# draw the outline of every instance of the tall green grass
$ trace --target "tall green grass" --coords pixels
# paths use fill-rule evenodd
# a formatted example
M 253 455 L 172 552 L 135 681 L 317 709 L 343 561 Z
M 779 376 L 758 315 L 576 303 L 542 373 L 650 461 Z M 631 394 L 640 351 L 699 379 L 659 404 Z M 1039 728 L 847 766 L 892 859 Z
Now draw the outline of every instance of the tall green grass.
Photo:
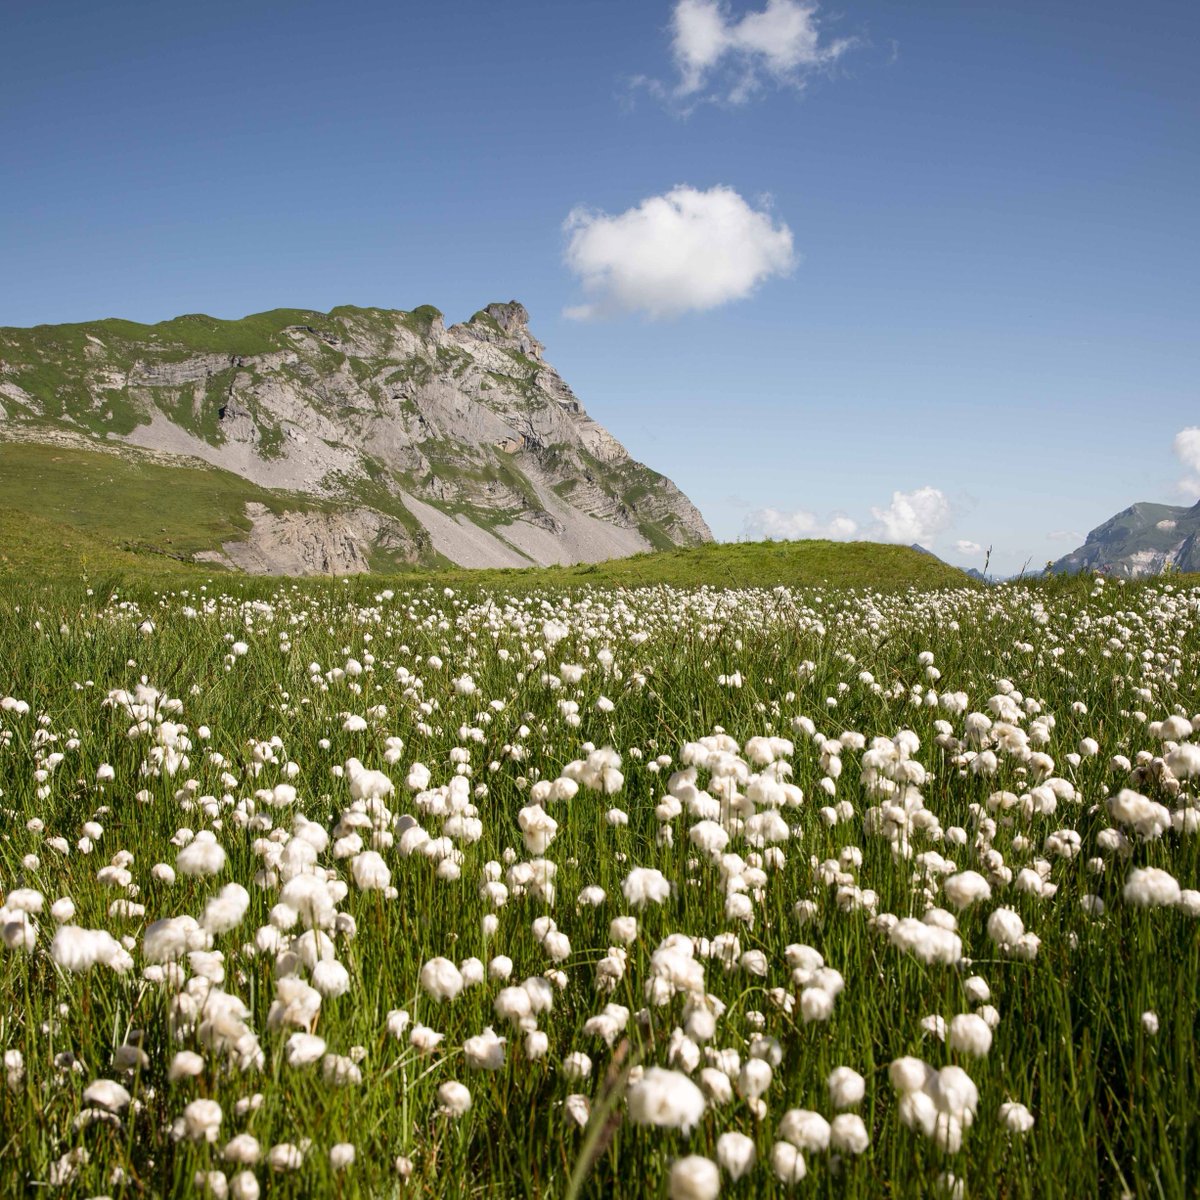
M 1170 833 L 1089 874 L 1108 794 L 1126 782 L 1108 758 L 1160 750 L 1139 718 L 1200 709 L 1196 678 L 1198 591 L 1141 584 L 1094 593 L 1088 581 L 936 592 L 744 591 L 719 602 L 693 593 L 474 589 L 449 576 L 433 589 L 402 580 L 310 585 L 261 581 L 111 584 L 0 588 L 0 692 L 29 702 L 29 716 L 0 711 L 0 895 L 20 885 L 75 899 L 78 924 L 139 938 L 151 919 L 199 911 L 222 883 L 249 886 L 252 904 L 242 928 L 215 941 L 226 954 L 226 988 L 247 1002 L 266 1057 L 263 1072 L 238 1074 L 212 1054 L 200 1079 L 169 1085 L 165 1075 L 174 1051 L 198 1045 L 169 1035 L 169 991 L 131 974 L 66 975 L 45 954 L 55 922 L 43 912 L 36 952 L 0 951 L 0 1050 L 22 1052 L 24 1079 L 0 1090 L 0 1191 L 14 1196 L 40 1190 L 60 1156 L 82 1146 L 89 1156 L 65 1194 L 131 1196 L 192 1195 L 195 1171 L 225 1169 L 219 1149 L 245 1129 L 263 1145 L 312 1139 L 295 1175 L 254 1168 L 265 1194 L 285 1196 L 560 1196 L 574 1180 L 584 1196 L 664 1196 L 670 1164 L 684 1153 L 713 1154 L 718 1134 L 736 1128 L 757 1140 L 759 1165 L 723 1196 L 786 1195 L 767 1165 L 777 1123 L 789 1106 L 832 1114 L 824 1082 L 833 1066 L 850 1065 L 865 1075 L 870 1149 L 858 1159 L 811 1153 L 799 1194 L 858 1197 L 934 1195 L 937 1176 L 952 1170 L 972 1197 L 1192 1196 L 1200 1163 L 1196 999 L 1200 992 L 1200 940 L 1194 920 L 1177 911 L 1131 909 L 1120 895 L 1129 865 L 1162 865 L 1189 888 L 1200 882 L 1198 842 Z M 186 778 L 220 798 L 222 769 L 237 775 L 236 800 L 281 778 L 276 767 L 251 777 L 248 740 L 278 736 L 298 769 L 299 811 L 330 828 L 350 802 L 346 782 L 329 771 L 352 756 L 380 768 L 386 734 L 405 738 L 392 810 L 409 810 L 403 771 L 418 759 L 447 783 L 453 746 L 468 746 L 475 782 L 487 783 L 481 841 L 464 847 L 461 881 L 441 882 L 428 861 L 386 853 L 398 899 L 351 890 L 340 908 L 355 918 L 358 936 L 337 946 L 353 980 L 349 995 L 324 1001 L 317 1030 L 336 1054 L 364 1048 L 362 1086 L 330 1089 L 317 1068 L 290 1069 L 264 1019 L 275 988 L 271 959 L 240 953 L 278 897 L 254 885 L 253 837 L 222 814 L 227 866 L 217 879 L 154 883 L 149 868 L 175 859 L 174 830 L 214 826 L 177 796 Z M 1028 787 L 1008 759 L 994 780 L 963 775 L 935 741 L 943 711 L 877 693 L 858 679 L 868 670 L 882 686 L 929 687 L 916 656 L 928 649 L 941 673 L 937 690 L 965 690 L 978 710 L 1006 677 L 1058 718 L 1049 752 L 1083 799 L 1000 832 L 994 842 L 1015 870 L 1032 860 L 1052 830 L 1076 828 L 1085 847 L 1077 859 L 1052 861 L 1057 896 L 1041 901 L 1003 887 L 959 920 L 969 967 L 927 966 L 894 950 L 862 911 L 841 912 L 813 866 L 860 846 L 859 884 L 878 893 L 878 913 L 922 914 L 911 868 L 863 830 L 856 755 L 848 750 L 836 797 L 854 805 L 853 820 L 825 824 L 818 749 L 790 726 L 807 714 L 824 734 L 917 732 L 931 780 L 921 791 L 943 826 L 977 827 L 973 811 L 995 789 Z M 707 938 L 728 929 L 769 958 L 766 980 L 707 963 L 707 988 L 727 1005 L 714 1044 L 746 1054 L 753 1010 L 783 1050 L 761 1123 L 740 1100 L 709 1111 L 690 1137 L 622 1120 L 621 1089 L 630 1064 L 662 1064 L 681 1001 L 630 1022 L 620 1058 L 581 1030 L 608 999 L 639 1011 L 651 952 L 673 931 Z M 763 733 L 795 738 L 794 780 L 806 794 L 782 870 L 771 873 L 752 930 L 725 919 L 718 878 L 676 820 L 674 845 L 659 845 L 655 810 L 683 745 L 718 726 L 742 741 Z M 626 786 L 612 798 L 589 792 L 551 808 L 560 830 L 545 856 L 559 865 L 555 907 L 511 898 L 490 941 L 482 935 L 481 869 L 509 848 L 526 858 L 515 819 L 535 775 L 553 779 L 588 741 L 623 753 Z M 418 993 L 417 974 L 429 957 L 512 956 L 516 981 L 550 966 L 529 925 L 546 911 L 571 938 L 566 987 L 540 1025 L 551 1036 L 549 1058 L 532 1064 L 492 1012 L 492 981 L 440 1006 Z M 903 1054 L 964 1065 L 980 1088 L 980 1111 L 960 1153 L 948 1156 L 899 1122 L 886 1066 Z M 143 678 L 183 702 L 187 727 L 212 729 L 175 780 L 139 775 L 146 747 L 102 698 Z M 655 866 L 678 886 L 667 904 L 642 911 L 624 982 L 610 998 L 593 990 L 594 964 L 609 948 L 608 920 L 626 910 L 620 883 L 632 865 Z M 808 1025 L 773 1008 L 764 990 L 790 986 L 782 951 L 791 942 L 811 943 L 847 981 L 829 1023 Z M 984 975 L 1001 1018 L 986 1059 L 965 1059 L 919 1030 L 920 1018 L 968 1011 L 963 979 Z M 121 1079 L 140 1108 L 119 1127 L 73 1128 L 87 1082 Z M 1032 963 L 1002 958 L 983 932 L 989 910 L 1013 906 L 1043 943 Z M 589 665 L 579 689 L 547 690 L 533 654 L 547 615 L 570 628 L 549 659 Z M 169 1124 L 198 1095 L 218 1099 L 225 1119 L 214 1147 L 170 1140 Z M 144 921 L 108 916 L 121 891 L 99 885 L 95 873 L 119 850 L 131 851 Z M 385 1014 L 398 1006 L 447 1035 L 439 1055 L 423 1059 L 385 1032 Z M 493 1075 L 465 1070 L 460 1045 L 487 1024 L 509 1037 L 506 1065 Z M 452 1077 L 472 1088 L 473 1108 L 458 1122 L 435 1115 L 436 1086 Z M 343 681 L 314 685 L 308 663 L 326 670 L 375 655 L 358 695 Z M 60 833 L 72 844 L 97 811 L 105 833 L 91 854 L 57 855 L 44 840 Z M 65 755 L 40 798 L 33 767 L 41 727 Z M 995 1111 L 1008 1098 L 1029 1104 L 1037 1123 L 1025 1138 L 1004 1132 Z M 114 1069 L 114 1052 L 137 1029 L 150 1064 L 128 1076 Z M 437 711 L 423 716 L 394 675 L 400 664 L 422 677 Z M 363 733 L 342 732 L 342 716 L 383 703 L 389 712 Z M 592 1098 L 593 1128 L 575 1128 L 562 1105 L 576 1091 Z M 590 1080 L 567 1081 L 559 1061 L 578 1048 L 595 1060 Z M 334 1174 L 326 1152 L 340 1140 L 356 1144 L 356 1165 Z M 1098 738 L 1102 753 L 1072 766 L 1065 758 L 1085 735 Z M 916 842 L 978 869 L 971 846 Z M 608 893 L 602 908 L 576 907 L 576 894 L 592 883 Z M 817 921 L 800 927 L 792 910 L 805 897 L 820 905 Z M 479 692 L 459 697 L 449 680 L 468 669 Z M 1089 892 L 1106 901 L 1104 917 L 1087 917 L 1079 902 Z M 579 701 L 579 729 L 561 720 L 558 699 Z M 621 679 L 596 667 L 600 647 L 612 647 Z M 607 583 L 643 581 L 632 567 L 603 574 Z M 258 1092 L 262 1107 L 238 1118 L 236 1101 Z M 604 822 L 612 804 L 629 813 L 624 829 Z M 486 730 L 482 744 L 459 738 L 462 723 Z M 645 765 L 660 753 L 675 763 L 659 775 Z M 486 726 L 478 720 L 492 698 L 505 703 Z M 113 783 L 94 782 L 101 762 L 115 767 Z M 394 1168 L 398 1154 L 414 1164 L 406 1183 Z M 1146 1010 L 1160 1018 L 1156 1037 L 1141 1025 Z M 1032 840 L 1026 853 L 1008 844 L 1018 831 Z M 519 740 L 529 753 L 522 763 L 505 754 Z M 586 571 L 541 577 L 576 584 Z M 716 683 L 739 670 L 741 689 Z M 680 552 L 680 570 L 705 558 Z M 737 548 L 745 565 L 763 548 Z

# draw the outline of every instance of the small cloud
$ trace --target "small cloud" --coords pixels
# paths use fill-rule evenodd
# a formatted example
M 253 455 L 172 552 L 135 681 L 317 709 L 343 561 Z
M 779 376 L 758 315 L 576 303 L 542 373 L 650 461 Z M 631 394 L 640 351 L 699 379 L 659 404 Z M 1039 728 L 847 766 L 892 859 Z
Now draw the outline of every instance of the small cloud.
M 871 535 L 880 541 L 927 546 L 949 527 L 954 517 L 949 500 L 941 490 L 930 486 L 925 486 L 910 492 L 893 491 L 891 503 L 886 508 L 872 507 L 871 512 L 876 524 L 871 528 Z
M 1046 536 L 1047 540 L 1059 542 L 1068 542 L 1072 544 L 1078 544 L 1083 542 L 1085 536 L 1082 532 L 1073 530 L 1055 530 L 1047 533 Z
M 706 99 L 737 105 L 745 103 L 768 83 L 801 90 L 812 72 L 833 66 L 855 43 L 853 38 L 821 41 L 816 0 L 767 0 L 764 9 L 735 16 L 721 0 L 676 0 L 671 23 L 671 48 L 679 78 L 673 88 L 643 77 L 634 82 L 658 96 L 683 106 L 685 111 Z
M 978 543 L 970 540 L 961 539 L 954 542 L 954 549 L 959 553 L 963 555 L 973 556 L 981 554 L 983 550 L 982 546 Z
M 871 540 L 892 543 L 929 545 L 952 524 L 954 514 L 949 500 L 940 489 L 928 486 L 910 492 L 894 491 L 888 507 L 871 507 L 872 522 L 865 527 L 851 517 L 839 513 L 823 518 L 808 510 L 786 511 L 774 508 L 762 508 L 747 515 L 744 524 L 744 536 L 771 540 L 791 540 L 807 538 L 826 538 L 836 540 Z M 958 547 L 968 546 L 973 548 L 969 553 L 981 553 L 981 547 L 972 542 L 959 542 Z
M 590 302 L 565 309 L 568 318 L 587 319 L 640 311 L 653 319 L 677 316 L 690 311 L 703 311 L 749 296 L 760 283 L 773 276 L 788 274 L 795 262 L 791 229 L 762 209 L 753 208 L 733 189 L 719 185 L 704 191 L 681 185 L 614 216 L 580 207 L 572 211 L 563 226 L 568 236 L 565 263 L 579 277 Z
M 746 537 L 764 540 L 795 540 L 807 538 L 825 538 L 833 540 L 848 540 L 854 537 L 858 529 L 857 522 L 843 515 L 835 515 L 824 521 L 808 510 L 784 512 L 774 508 L 763 508 L 748 514 L 744 522 L 743 531 Z
M 1175 435 L 1173 442 L 1174 453 L 1188 474 L 1177 482 L 1177 490 L 1190 502 L 1200 501 L 1200 427 L 1192 426 L 1184 429 Z

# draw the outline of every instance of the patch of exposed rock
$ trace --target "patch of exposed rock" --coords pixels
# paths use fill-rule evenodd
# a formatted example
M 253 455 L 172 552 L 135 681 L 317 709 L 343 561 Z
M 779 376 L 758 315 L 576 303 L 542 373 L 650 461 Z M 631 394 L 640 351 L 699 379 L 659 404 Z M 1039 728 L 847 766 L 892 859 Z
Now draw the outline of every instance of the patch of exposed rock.
M 354 509 L 338 512 L 308 511 L 271 512 L 266 506 L 253 501 L 245 507 L 252 526 L 245 540 L 226 541 L 220 551 L 201 552 L 194 557 L 201 561 L 218 562 L 257 575 L 342 575 L 362 573 L 371 570 L 370 555 L 375 546 L 391 550 L 413 562 L 416 558 L 416 546 L 401 524 L 369 509 Z
M 241 324 L 194 316 L 148 328 L 100 321 L 55 343 L 43 330 L 32 340 L 21 330 L 0 330 L 0 385 L 6 430 L 31 417 L 81 436 L 212 464 L 265 488 L 317 496 L 337 513 L 255 514 L 251 536 L 220 551 L 242 569 L 303 573 L 364 570 L 372 551 L 403 532 L 412 544 L 399 552 L 419 558 L 434 552 L 466 566 L 593 561 L 671 544 L 684 545 L 712 540 L 701 514 L 672 482 L 632 459 L 620 442 L 591 416 L 546 359 L 522 304 L 488 304 L 468 321 L 447 328 L 437 310 L 334 309 L 331 313 L 262 314 Z M 48 357 L 65 382 L 43 395 Z M 188 352 L 198 330 L 212 343 L 204 352 Z M 415 538 L 407 531 L 416 516 L 428 536 Z M 124 433 L 111 424 L 121 412 Z

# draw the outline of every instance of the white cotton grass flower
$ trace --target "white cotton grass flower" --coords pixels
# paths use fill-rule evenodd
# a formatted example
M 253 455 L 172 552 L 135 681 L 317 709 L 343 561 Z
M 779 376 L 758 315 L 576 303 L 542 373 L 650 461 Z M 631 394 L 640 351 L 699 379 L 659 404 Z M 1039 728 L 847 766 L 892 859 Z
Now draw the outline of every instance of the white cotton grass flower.
M 991 899 L 991 889 L 986 878 L 971 869 L 954 874 L 946 879 L 943 885 L 943 890 L 948 900 L 960 911 L 977 902 Z
M 5 901 L 5 907 L 11 911 L 38 914 L 42 912 L 44 901 L 44 897 L 41 892 L 31 888 L 16 888 L 9 892 Z
M 304 1151 L 297 1145 L 285 1142 L 277 1144 L 271 1147 L 266 1156 L 267 1165 L 273 1171 L 280 1174 L 297 1171 L 303 1166 L 304 1158 Z
M 1124 789 L 1107 801 L 1109 814 L 1115 822 L 1132 830 L 1144 840 L 1158 839 L 1171 826 L 1171 815 L 1166 807 L 1131 789 Z
M 126 1088 L 112 1080 L 101 1079 L 90 1083 L 83 1093 L 83 1100 L 86 1105 L 94 1106 L 116 1114 L 123 1112 L 130 1104 L 132 1097 Z
M 344 1170 L 352 1166 L 356 1159 L 356 1149 L 353 1143 L 344 1142 L 333 1145 L 329 1151 L 329 1161 L 331 1169 L 336 1172 Z
M 417 1052 L 423 1055 L 432 1054 L 443 1040 L 445 1035 L 422 1024 L 415 1024 L 411 1030 L 409 1036 L 409 1042 Z
M 893 1061 L 889 1068 L 889 1078 L 896 1091 L 900 1094 L 899 1115 L 903 1124 L 922 1133 L 946 1153 L 955 1153 L 961 1148 L 964 1130 L 974 1122 L 978 1104 L 978 1090 L 972 1079 L 960 1067 L 948 1066 L 937 1070 L 915 1058 L 905 1057 Z
M 968 999 L 975 1003 L 985 1003 L 991 999 L 990 989 L 986 981 L 980 976 L 976 975 L 967 978 L 963 983 L 964 991 Z
M 312 1027 L 320 1010 L 322 999 L 321 993 L 297 976 L 287 976 L 279 980 L 276 987 L 276 994 L 268 1011 L 267 1024 L 269 1029 L 292 1027 L 307 1029 Z
M 384 891 L 391 885 L 392 874 L 381 854 L 373 850 L 368 850 L 355 855 L 350 861 L 351 874 L 356 887 L 363 891 L 375 890 Z
M 525 846 L 528 853 L 537 856 L 544 854 L 557 833 L 558 822 L 539 805 L 532 805 L 521 809 L 518 815 L 518 825 L 522 833 Z
M 585 1128 L 590 1120 L 591 1106 L 589 1098 L 581 1093 L 575 1093 L 567 1096 L 563 1102 L 563 1108 L 568 1118 L 579 1128 Z
M 803 1154 L 798 1148 L 786 1141 L 781 1141 L 774 1144 L 771 1154 L 771 1165 L 773 1173 L 780 1182 L 786 1185 L 793 1185 L 800 1182 L 806 1177 L 807 1167 Z
M 757 1100 L 769 1089 L 773 1074 L 772 1068 L 769 1062 L 758 1058 L 751 1058 L 743 1064 L 737 1078 L 736 1087 L 739 1095 L 748 1100 Z
M 1179 745 L 1165 756 L 1165 765 L 1176 779 L 1189 781 L 1200 776 L 1200 744 L 1190 742 L 1186 742 Z
M 168 1071 L 168 1082 L 175 1083 L 201 1075 L 205 1068 L 205 1062 L 202 1056 L 192 1051 L 183 1050 L 177 1052 L 172 1058 Z
M 1123 894 L 1125 901 L 1138 907 L 1163 907 L 1177 905 L 1181 899 L 1181 889 L 1177 880 L 1168 872 L 1160 868 L 1149 867 L 1145 868 L 1135 868 L 1130 871 L 1123 889 Z
M 326 1054 L 327 1046 L 325 1040 L 317 1035 L 303 1032 L 298 1032 L 289 1036 L 285 1045 L 285 1058 L 289 1066 L 302 1067 L 315 1064 Z
M 108 931 L 86 929 L 70 925 L 60 925 L 56 931 L 50 947 L 51 958 L 59 966 L 73 973 L 83 974 L 98 965 L 106 965 L 120 974 L 132 968 L 133 961 L 127 950 Z M 22 928 L 30 928 L 27 922 Z
M 832 1015 L 834 1007 L 834 997 L 822 987 L 806 987 L 801 991 L 800 1004 L 802 1018 L 805 1023 L 828 1021 Z
M 237 883 L 230 883 L 207 902 L 200 920 L 200 926 L 210 934 L 217 935 L 228 933 L 240 925 L 250 907 L 250 896 L 246 889 Z
M 177 854 L 175 866 L 177 872 L 186 876 L 201 877 L 219 874 L 225 868 L 227 854 L 210 831 L 203 830 Z
M 705 1067 L 699 1073 L 699 1082 L 705 1096 L 711 1103 L 720 1106 L 728 1105 L 732 1102 L 734 1095 L 733 1083 L 727 1071 L 711 1067 Z M 736 1075 L 738 1069 L 735 1065 L 732 1073 Z
M 735 1181 L 742 1178 L 752 1170 L 757 1156 L 756 1146 L 753 1139 L 738 1131 L 727 1131 L 718 1137 L 716 1145 L 717 1163 Z
M 463 1084 L 455 1080 L 450 1080 L 441 1084 L 437 1091 L 438 1112 L 445 1117 L 456 1119 L 464 1115 L 472 1107 L 472 1097 L 468 1088 Z
M 361 1070 L 353 1058 L 347 1055 L 326 1054 L 321 1062 L 322 1081 L 326 1086 L 337 1087 L 345 1087 L 361 1085 L 363 1079 Z
M 223 1115 L 221 1107 L 216 1101 L 204 1098 L 191 1101 L 185 1108 L 180 1122 L 175 1123 L 181 1137 L 194 1141 L 212 1143 L 218 1138 Z
M 911 917 L 906 917 L 899 920 L 891 929 L 888 935 L 892 945 L 926 963 L 956 964 L 962 957 L 962 942 L 958 934 L 937 924 Z
M 828 1149 L 830 1140 L 830 1125 L 822 1115 L 810 1110 L 792 1109 L 787 1111 L 777 1127 L 776 1137 L 793 1145 L 805 1152 L 822 1152 Z
M 856 1113 L 841 1113 L 834 1117 L 830 1125 L 830 1148 L 838 1153 L 857 1155 L 864 1153 L 870 1145 L 870 1136 L 863 1119 Z
M 1027 1133 L 1034 1127 L 1034 1118 L 1029 1109 L 1023 1104 L 1011 1101 L 1006 1101 L 999 1106 L 998 1115 L 1001 1123 L 1008 1132 L 1022 1135 Z
M 464 981 L 461 973 L 454 963 L 443 957 L 435 957 L 424 964 L 420 971 L 419 980 L 421 988 L 432 998 L 439 1001 L 452 1001 L 463 991 Z
M 1018 943 L 1025 932 L 1024 924 L 1019 914 L 1008 908 L 996 908 L 990 915 L 987 924 L 987 934 L 992 941 L 1002 948 L 1012 947 Z
M 312 971 L 312 987 L 324 998 L 328 999 L 347 994 L 350 989 L 351 983 L 349 972 L 341 962 L 331 959 L 326 959 L 316 964 Z
M 232 1200 L 258 1200 L 261 1193 L 259 1184 L 253 1172 L 246 1169 L 235 1174 L 229 1181 L 229 1195 Z
M 827 1082 L 831 1104 L 836 1108 L 841 1109 L 854 1107 L 861 1103 L 865 1096 L 865 1080 L 861 1074 L 848 1066 L 838 1066 L 829 1076 Z
M 591 1075 L 593 1064 L 591 1059 L 587 1054 L 577 1051 L 569 1054 L 563 1059 L 562 1066 L 563 1073 L 566 1078 L 573 1081 L 587 1079 Z
M 622 890 L 626 900 L 634 909 L 643 908 L 647 903 L 663 904 L 670 896 L 670 884 L 661 871 L 654 868 L 635 868 L 627 874 L 622 884 Z
M 709 1159 L 699 1155 L 690 1155 L 676 1161 L 671 1168 L 668 1180 L 668 1194 L 671 1200 L 715 1200 L 720 1191 L 720 1175 L 717 1165 Z
M 1150 1036 L 1156 1036 L 1159 1031 L 1160 1025 L 1159 1019 L 1157 1015 L 1154 1011 L 1145 1011 L 1141 1017 L 1141 1024 L 1146 1033 Z
M 524 1028 L 532 1018 L 533 1006 L 529 991 L 522 986 L 511 986 L 500 989 L 493 1002 L 493 1009 L 498 1019 L 519 1028 Z
M 978 1057 L 985 1057 L 990 1049 L 993 1035 L 990 1027 L 981 1016 L 974 1014 L 958 1014 L 949 1023 L 947 1042 L 952 1049 Z
M 611 919 L 609 929 L 609 936 L 611 941 L 623 945 L 630 945 L 636 940 L 638 931 L 637 919 L 632 916 L 622 916 Z
M 700 1121 L 705 1110 L 705 1098 L 700 1089 L 682 1072 L 651 1066 L 639 1078 L 630 1082 L 626 1091 L 628 1113 L 633 1123 L 680 1129 L 685 1135 L 690 1133 Z
M 474 1070 L 484 1070 L 493 1071 L 501 1069 L 505 1062 L 505 1047 L 506 1039 L 497 1035 L 491 1026 L 487 1026 L 481 1034 L 467 1039 L 463 1044 L 464 1059 L 468 1067 Z
M 262 1156 L 261 1143 L 251 1134 L 243 1132 L 234 1136 L 222 1149 L 222 1158 L 227 1162 L 248 1166 L 258 1163 Z

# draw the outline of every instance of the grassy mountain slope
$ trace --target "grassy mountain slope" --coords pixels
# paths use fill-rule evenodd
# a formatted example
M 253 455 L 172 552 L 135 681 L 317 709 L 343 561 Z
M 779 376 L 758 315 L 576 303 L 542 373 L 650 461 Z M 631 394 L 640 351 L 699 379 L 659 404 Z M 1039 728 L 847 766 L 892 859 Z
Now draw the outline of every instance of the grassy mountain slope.
M 215 468 L 174 466 L 122 455 L 33 442 L 0 442 L 0 570 L 67 571 L 89 564 L 106 568 L 140 571 L 155 563 L 161 566 L 244 536 L 250 524 L 245 515 L 246 502 L 258 502 L 278 512 L 285 497 Z M 287 508 L 296 509 L 313 503 L 310 498 L 286 497 Z M 192 568 L 212 572 L 210 566 Z

